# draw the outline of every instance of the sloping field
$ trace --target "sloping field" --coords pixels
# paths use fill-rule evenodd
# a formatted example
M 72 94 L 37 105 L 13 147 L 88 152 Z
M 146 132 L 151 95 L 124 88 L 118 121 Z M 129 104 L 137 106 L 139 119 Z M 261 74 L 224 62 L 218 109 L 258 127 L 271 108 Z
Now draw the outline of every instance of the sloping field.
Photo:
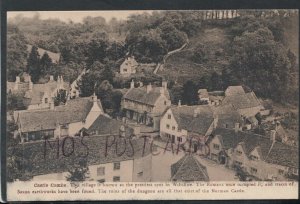
M 183 50 L 174 54 L 167 58 L 166 62 L 164 65 L 163 69 L 158 71 L 158 74 L 165 77 L 168 80 L 173 80 L 178 83 L 182 83 L 189 79 L 196 81 L 203 76 L 213 72 L 214 71 L 219 72 L 228 65 L 229 58 L 226 53 L 226 48 L 229 42 L 229 40 L 224 30 L 219 28 L 209 28 L 200 33 L 196 36 L 190 39 L 189 45 Z M 194 50 L 199 43 L 203 44 L 205 48 L 205 53 L 207 60 L 200 64 L 193 62 L 193 56 Z

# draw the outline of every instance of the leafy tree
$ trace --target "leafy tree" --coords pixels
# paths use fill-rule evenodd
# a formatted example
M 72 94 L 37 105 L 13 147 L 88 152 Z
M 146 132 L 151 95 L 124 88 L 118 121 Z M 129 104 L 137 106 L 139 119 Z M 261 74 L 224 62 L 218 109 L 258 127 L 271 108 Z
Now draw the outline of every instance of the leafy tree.
M 230 64 L 232 68 L 232 73 L 241 83 L 250 87 L 259 95 L 265 97 L 269 97 L 275 100 L 279 101 L 284 98 L 285 92 L 289 88 L 290 70 L 291 66 L 285 48 L 279 43 L 275 42 L 272 34 L 270 30 L 266 28 L 251 32 L 246 32 L 240 37 L 234 38 L 233 51 L 235 54 Z
M 7 29 L 7 56 L 6 60 L 7 64 L 7 77 L 8 81 L 14 81 L 16 76 L 20 74 L 24 71 L 26 67 L 27 51 L 27 47 L 25 37 L 15 25 L 8 24 Z
M 49 56 L 47 52 L 45 52 L 41 58 L 40 61 L 40 65 L 41 73 L 44 75 L 50 72 L 52 67 L 52 60 Z
M 31 76 L 33 83 L 36 83 L 39 79 L 41 75 L 40 62 L 40 57 L 38 52 L 38 48 L 36 46 L 32 46 L 31 53 L 30 51 L 29 57 L 27 61 L 27 68 L 28 72 Z
M 8 93 L 7 96 L 7 109 L 10 110 L 22 110 L 26 109 L 26 106 L 23 100 L 23 96 L 18 94 Z
M 58 90 L 57 94 L 54 98 L 54 105 L 56 106 L 61 105 L 66 103 L 67 99 L 67 97 L 66 90 L 61 89 L 59 90 Z
M 88 177 L 89 167 L 88 169 L 88 164 L 87 160 L 81 159 L 80 158 L 79 162 L 73 162 L 68 171 L 69 174 L 66 177 L 67 181 L 77 182 L 81 182 L 86 180 Z
M 198 100 L 197 87 L 193 81 L 189 80 L 184 83 L 183 87 L 182 102 L 183 104 L 192 105 L 196 104 Z
M 199 43 L 196 48 L 195 47 L 194 53 L 192 57 L 193 61 L 195 61 L 197 63 L 202 63 L 206 61 L 207 60 L 205 46 L 203 44 Z

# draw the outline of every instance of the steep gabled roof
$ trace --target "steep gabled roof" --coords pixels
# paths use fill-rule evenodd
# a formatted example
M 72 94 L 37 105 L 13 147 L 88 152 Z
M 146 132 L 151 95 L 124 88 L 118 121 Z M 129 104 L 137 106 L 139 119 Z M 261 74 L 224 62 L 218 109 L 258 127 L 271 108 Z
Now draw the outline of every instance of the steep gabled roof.
M 225 92 L 225 95 L 228 96 L 236 95 L 245 94 L 245 92 L 242 86 L 228 86 L 228 87 Z
M 64 156 L 63 154 L 59 154 L 57 159 L 57 148 L 50 148 L 48 143 L 46 147 L 44 141 L 39 141 L 32 143 L 19 144 L 7 151 L 8 156 L 13 154 L 12 149 L 16 150 L 20 152 L 24 155 L 21 157 L 26 157 L 30 161 L 32 168 L 28 173 L 33 176 L 41 175 L 45 174 L 65 172 L 76 163 L 80 161 L 80 158 L 84 158 L 88 163 L 88 165 L 95 165 L 137 159 L 147 156 L 152 152 L 149 144 L 144 147 L 144 139 L 142 138 L 127 140 L 125 143 L 123 138 L 115 137 L 115 142 L 111 147 L 107 147 L 107 140 L 111 144 L 114 139 L 114 136 L 105 137 L 93 136 L 87 136 L 82 139 L 81 137 L 73 137 L 74 146 L 72 147 L 68 141 L 64 147 L 65 152 L 71 152 L 74 147 L 75 152 L 69 156 Z M 59 144 L 62 144 L 64 138 L 60 139 Z M 56 141 L 49 141 L 53 146 Z
M 85 120 L 93 105 L 93 100 L 89 97 L 84 98 L 78 98 L 73 100 L 69 100 L 65 105 L 56 106 L 54 110 L 34 110 L 16 111 L 15 115 L 15 119 L 21 127 L 21 131 L 24 132 L 41 131 L 39 130 L 55 129 L 58 124 L 67 124 L 76 122 L 80 122 Z M 98 101 L 98 106 L 102 109 L 100 101 Z
M 119 134 L 119 130 L 122 124 L 123 124 L 122 122 L 115 119 L 113 119 L 105 115 L 100 115 L 88 129 L 87 132 L 90 133 L 97 131 L 97 135 L 117 134 Z
M 231 104 L 225 105 L 222 104 L 221 106 L 213 107 L 212 107 L 214 114 L 214 118 L 218 118 L 217 127 L 225 127 L 225 125 L 229 125 L 234 126 L 235 123 L 242 123 L 242 118 L 238 112 Z
M 238 94 L 226 96 L 222 102 L 222 104 L 226 105 L 231 104 L 237 109 L 251 108 L 254 107 L 260 106 L 261 104 L 260 102 L 255 95 L 254 92 L 251 92 L 243 94 Z
M 137 88 L 133 88 L 128 90 L 127 93 L 123 96 L 125 100 L 126 99 L 146 104 L 153 106 L 155 105 L 155 103 L 160 96 L 161 95 L 160 91 L 161 87 L 153 87 L 152 90 L 147 93 L 146 88 L 147 87 L 139 87 Z M 168 90 L 164 90 L 164 94 L 168 100 L 170 98 Z
M 187 154 L 183 157 L 177 162 L 171 165 L 171 180 L 176 181 L 209 181 L 209 177 L 205 166 L 201 164 L 198 160 L 194 158 L 194 156 Z
M 214 119 L 213 117 L 213 113 L 209 105 L 197 105 L 195 106 L 175 106 L 171 107 L 171 110 L 173 114 L 178 125 L 179 130 L 180 129 L 184 129 L 190 132 L 194 132 L 196 133 L 203 134 L 204 135 L 208 130 L 212 123 Z M 197 112 L 196 116 L 195 112 Z
M 239 143 L 243 143 L 245 152 L 249 158 L 251 152 L 256 148 L 259 148 L 259 153 L 262 159 L 269 163 L 298 168 L 298 149 L 292 146 L 287 145 L 276 141 L 274 143 L 270 138 L 255 134 L 251 132 L 245 132 L 241 131 L 235 132 L 234 130 L 230 129 L 221 128 L 217 128 L 213 133 L 213 135 L 218 135 L 219 138 L 221 138 L 224 149 L 235 148 Z

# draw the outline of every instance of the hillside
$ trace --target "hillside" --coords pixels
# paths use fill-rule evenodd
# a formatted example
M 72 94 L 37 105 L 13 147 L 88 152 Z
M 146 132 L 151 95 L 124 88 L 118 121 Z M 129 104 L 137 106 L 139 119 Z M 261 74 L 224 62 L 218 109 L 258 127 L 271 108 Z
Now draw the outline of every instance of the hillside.
M 228 65 L 229 57 L 226 53 L 226 47 L 228 47 L 229 39 L 225 29 L 219 28 L 213 27 L 215 28 L 207 28 L 202 32 L 198 33 L 196 36 L 191 38 L 189 43 L 187 47 L 183 50 L 172 55 L 167 59 L 163 69 L 158 71 L 158 74 L 163 76 L 167 79 L 177 81 L 178 83 L 182 83 L 188 79 L 197 80 L 205 75 L 210 74 L 214 71 L 219 72 Z M 206 61 L 200 64 L 194 62 L 192 58 L 195 49 L 199 43 L 204 45 L 205 54 L 207 59 Z

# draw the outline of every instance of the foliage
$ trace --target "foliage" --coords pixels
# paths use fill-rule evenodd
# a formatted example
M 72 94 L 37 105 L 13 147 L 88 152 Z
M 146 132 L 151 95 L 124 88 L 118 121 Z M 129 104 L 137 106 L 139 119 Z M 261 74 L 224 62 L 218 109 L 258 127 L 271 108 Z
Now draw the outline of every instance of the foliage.
M 74 164 L 71 165 L 68 171 L 69 174 L 66 177 L 67 181 L 78 182 L 85 181 L 88 177 L 88 175 L 87 175 L 89 171 L 88 164 L 87 160 L 81 159 L 80 160 L 76 162 L 74 160 Z
M 32 48 L 27 61 L 27 70 L 30 75 L 31 75 L 31 79 L 33 83 L 36 83 L 39 79 L 41 75 L 40 62 L 40 57 L 38 52 L 38 48 L 36 46 L 32 46 Z
M 192 57 L 193 61 L 197 63 L 202 63 L 206 61 L 207 59 L 205 51 L 205 46 L 203 44 L 199 43 L 195 49 Z
M 49 56 L 47 52 L 45 52 L 41 58 L 40 61 L 40 69 L 42 74 L 45 75 L 47 73 L 51 73 L 52 70 L 51 70 L 53 66 L 52 65 L 52 60 Z
M 197 92 L 198 90 L 196 85 L 193 81 L 189 80 L 183 85 L 183 86 L 182 103 L 185 104 L 189 105 L 193 105 L 197 104 L 198 100 L 198 96 Z
M 10 110 L 21 110 L 26 109 L 26 106 L 23 101 L 23 96 L 19 94 L 14 94 L 10 92 L 7 95 L 7 109 Z
M 61 89 L 59 90 L 58 90 L 57 94 L 54 98 L 54 105 L 56 106 L 65 104 L 67 100 L 67 97 L 66 90 Z

